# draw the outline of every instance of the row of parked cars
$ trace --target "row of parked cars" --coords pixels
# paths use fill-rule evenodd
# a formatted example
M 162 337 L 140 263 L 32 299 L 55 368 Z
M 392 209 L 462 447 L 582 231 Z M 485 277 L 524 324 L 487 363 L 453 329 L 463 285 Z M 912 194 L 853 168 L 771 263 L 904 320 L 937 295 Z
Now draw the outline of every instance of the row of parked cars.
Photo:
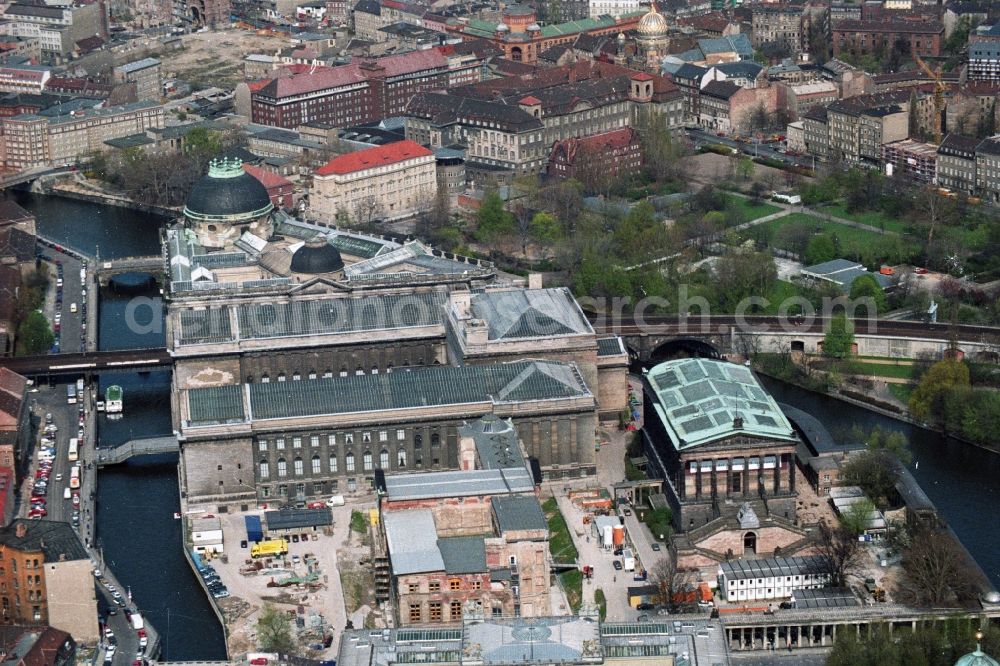
M 215 599 L 219 599 L 230 596 L 229 591 L 214 568 L 210 565 L 201 564 L 198 568 L 199 573 L 206 585 L 209 591 Z
M 60 351 L 64 277 L 64 267 L 60 259 L 54 259 L 50 256 L 42 254 L 38 258 L 55 263 L 57 273 L 55 299 L 55 311 L 52 328 L 55 337 L 52 349 L 52 354 Z M 86 288 L 84 287 L 81 292 L 82 301 L 79 309 L 82 315 L 81 324 L 79 333 L 80 337 L 81 348 L 85 348 L 86 338 Z M 86 272 L 86 264 L 84 260 L 80 275 L 81 284 L 85 286 Z M 69 305 L 69 311 L 75 314 L 78 310 L 78 305 L 74 302 Z
M 56 438 L 58 427 L 53 423 L 51 414 L 46 414 L 45 421 L 39 443 L 38 456 L 38 464 L 32 485 L 28 518 L 33 519 L 40 519 L 47 516 L 47 498 L 50 478 L 55 454 Z M 57 475 L 56 481 L 61 480 L 61 475 Z

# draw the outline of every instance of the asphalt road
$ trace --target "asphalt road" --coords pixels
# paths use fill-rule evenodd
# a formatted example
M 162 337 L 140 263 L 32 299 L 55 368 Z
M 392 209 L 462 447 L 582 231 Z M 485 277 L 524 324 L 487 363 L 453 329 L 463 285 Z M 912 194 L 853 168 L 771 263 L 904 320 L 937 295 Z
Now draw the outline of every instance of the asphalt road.
M 71 522 L 73 509 L 71 500 L 64 499 L 64 490 L 68 488 L 71 464 L 67 456 L 69 439 L 78 435 L 81 402 L 71 406 L 67 401 L 65 384 L 58 384 L 52 387 L 42 385 L 37 387 L 37 392 L 29 394 L 34 401 L 34 412 L 43 428 L 46 413 L 51 413 L 53 423 L 59 430 L 55 433 L 55 453 L 46 496 L 47 520 Z M 35 440 L 29 472 L 30 484 L 34 482 L 38 468 L 38 459 L 39 443 Z M 26 497 L 30 495 L 30 489 L 27 482 L 23 491 Z M 29 507 L 24 506 L 19 515 L 26 516 Z
M 698 129 L 686 129 L 687 135 L 696 146 L 705 145 L 722 145 L 727 146 L 747 155 L 771 159 L 797 166 L 812 168 L 814 164 L 813 158 L 808 156 L 794 156 L 779 152 L 775 148 L 780 144 L 757 143 L 759 144 L 738 142 L 728 137 L 720 137 L 709 131 Z
M 48 265 L 51 282 L 50 292 L 51 296 L 47 298 L 47 316 L 58 341 L 60 352 L 73 352 L 86 351 L 85 325 L 87 310 L 86 299 L 83 298 L 83 286 L 80 279 L 80 271 L 82 264 L 77 258 L 43 244 L 39 243 L 36 250 L 44 257 L 43 261 Z M 59 330 L 55 330 L 54 320 L 57 313 L 61 315 Z M 59 271 L 61 265 L 63 285 L 58 287 Z M 74 302 L 77 306 L 77 312 L 71 312 L 71 306 Z

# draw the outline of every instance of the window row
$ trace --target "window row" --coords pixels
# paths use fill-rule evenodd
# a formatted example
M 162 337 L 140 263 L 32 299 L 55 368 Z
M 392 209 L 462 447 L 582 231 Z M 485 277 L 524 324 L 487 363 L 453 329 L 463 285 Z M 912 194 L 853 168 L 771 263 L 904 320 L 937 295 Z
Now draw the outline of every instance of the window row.
M 321 438 L 325 437 L 327 446 L 335 446 L 338 442 L 338 433 L 333 433 L 325 435 L 313 434 L 305 436 L 290 436 L 290 444 L 292 449 L 301 449 L 307 437 L 310 448 L 321 446 Z M 375 441 L 382 443 L 390 441 L 392 430 L 380 430 L 378 431 L 361 431 L 359 441 L 363 444 L 369 444 Z M 258 451 L 266 453 L 273 444 L 274 450 L 285 450 L 289 442 L 287 437 L 277 437 L 273 439 L 262 438 L 257 441 Z M 354 444 L 356 440 L 355 433 L 341 433 L 339 441 L 346 445 Z M 441 435 L 435 432 L 430 434 L 430 443 L 432 447 L 439 447 L 441 443 Z M 414 447 L 418 449 L 422 447 L 424 439 L 423 433 L 415 433 L 413 437 Z M 406 429 L 396 429 L 394 437 L 397 442 L 406 441 Z
M 326 470 L 323 469 L 323 460 L 319 455 L 315 455 L 308 461 L 311 474 L 316 475 L 326 472 L 339 473 L 339 458 L 333 454 L 327 458 Z M 366 452 L 361 455 L 361 471 L 373 471 L 375 462 L 373 452 Z M 300 457 L 296 457 L 291 461 L 292 473 L 296 476 L 303 476 L 307 461 Z M 289 463 L 283 456 L 276 461 L 276 474 L 278 478 L 287 477 L 289 472 Z M 271 463 L 263 458 L 258 464 L 259 479 L 266 480 L 270 478 L 271 470 Z M 348 452 L 344 457 L 344 472 L 354 472 L 357 468 L 356 457 L 353 452 Z M 378 469 L 390 469 L 390 453 L 384 449 L 378 455 Z M 395 465 L 397 469 L 405 469 L 407 465 L 407 452 L 403 450 L 398 450 L 395 456 Z

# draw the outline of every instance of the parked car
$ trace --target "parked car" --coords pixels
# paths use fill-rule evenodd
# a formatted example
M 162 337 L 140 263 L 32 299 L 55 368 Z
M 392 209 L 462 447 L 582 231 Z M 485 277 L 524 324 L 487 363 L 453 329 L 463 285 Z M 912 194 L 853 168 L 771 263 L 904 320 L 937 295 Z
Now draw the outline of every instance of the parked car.
M 654 541 L 651 545 L 651 549 L 656 552 L 660 551 L 661 547 L 659 543 Z
M 613 565 L 615 570 L 619 571 L 623 570 L 623 565 L 621 561 L 617 559 L 613 561 Z

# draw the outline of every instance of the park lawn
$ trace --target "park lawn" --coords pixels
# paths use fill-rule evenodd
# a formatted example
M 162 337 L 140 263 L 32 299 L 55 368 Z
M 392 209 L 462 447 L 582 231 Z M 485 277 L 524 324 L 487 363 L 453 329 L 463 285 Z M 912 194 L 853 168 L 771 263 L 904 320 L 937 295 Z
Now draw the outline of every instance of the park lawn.
M 583 573 L 579 569 L 566 571 L 559 575 L 560 580 L 567 597 L 571 609 L 574 614 L 578 612 L 582 604 Z
M 727 201 L 744 212 L 747 221 L 751 221 L 779 212 L 781 209 L 776 206 L 763 202 L 754 202 L 746 198 L 729 194 L 726 194 Z
M 918 246 L 911 240 L 906 240 L 894 235 L 888 236 L 826 220 L 804 213 L 793 213 L 764 223 L 771 231 L 772 245 L 781 249 L 788 250 L 795 249 L 782 245 L 782 237 L 777 233 L 781 229 L 795 225 L 799 225 L 805 227 L 814 233 L 825 233 L 836 238 L 840 245 L 841 255 L 846 258 L 871 257 L 873 248 L 880 248 L 888 238 L 902 244 L 904 253 L 915 253 Z
M 872 363 L 851 360 L 844 370 L 846 372 L 861 373 L 874 376 L 904 379 L 911 379 L 915 376 L 916 368 L 913 364 L 903 365 Z
M 579 557 L 567 525 L 559 509 L 555 498 L 549 498 L 542 505 L 550 533 L 549 548 L 554 562 L 575 562 Z
M 906 224 L 901 220 L 890 217 L 879 211 L 868 211 L 848 212 L 844 203 L 836 203 L 822 206 L 819 210 L 834 216 L 868 225 L 876 228 L 897 233 L 904 233 L 908 231 Z
M 908 384 L 889 384 L 888 389 L 892 395 L 905 404 L 909 404 L 909 399 L 914 387 Z

